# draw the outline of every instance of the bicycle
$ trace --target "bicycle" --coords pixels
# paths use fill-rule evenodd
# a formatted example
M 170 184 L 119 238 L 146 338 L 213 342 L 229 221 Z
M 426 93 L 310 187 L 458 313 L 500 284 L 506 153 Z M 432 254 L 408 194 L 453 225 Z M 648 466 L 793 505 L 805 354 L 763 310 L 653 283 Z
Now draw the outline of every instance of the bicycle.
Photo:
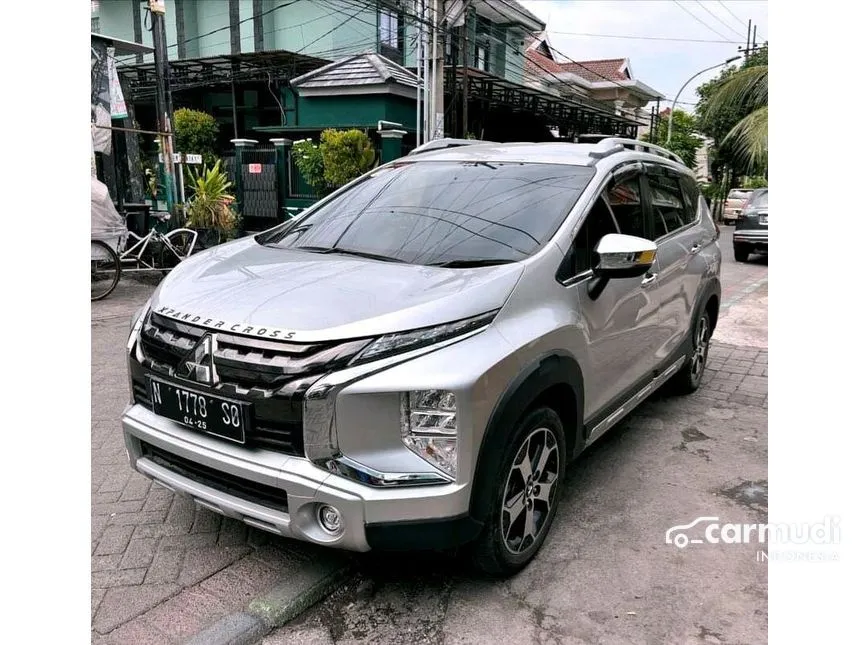
M 197 231 L 180 227 L 165 234 L 159 231 L 154 225 L 147 235 L 142 237 L 128 230 L 126 249 L 120 253 L 102 240 L 93 239 L 91 246 L 91 301 L 100 300 L 106 297 L 114 290 L 120 279 L 122 271 L 131 272 L 147 272 L 160 271 L 165 275 L 180 262 L 188 257 L 193 253 L 197 239 Z M 162 223 L 170 220 L 170 214 L 165 212 L 157 212 L 152 215 Z
M 141 237 L 130 231 L 128 248 L 118 256 L 124 270 L 131 272 L 162 271 L 165 275 L 180 262 L 188 257 L 193 253 L 198 234 L 193 229 L 181 228 L 175 229 L 165 234 L 158 231 L 154 225 L 146 236 Z M 164 212 L 157 212 L 152 215 L 162 223 L 169 221 L 171 214 Z

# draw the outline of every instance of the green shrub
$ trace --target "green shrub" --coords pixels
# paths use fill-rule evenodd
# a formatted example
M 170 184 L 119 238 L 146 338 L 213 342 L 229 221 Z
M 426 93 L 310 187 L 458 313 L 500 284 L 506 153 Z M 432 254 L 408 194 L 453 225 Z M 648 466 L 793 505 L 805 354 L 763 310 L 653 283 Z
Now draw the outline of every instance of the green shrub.
M 207 113 L 182 107 L 174 112 L 174 136 L 175 140 L 174 147 L 175 152 L 202 154 L 204 165 L 214 165 L 218 159 L 215 151 L 219 127 L 214 117 Z
M 188 169 L 187 173 L 192 195 L 188 203 L 188 225 L 193 228 L 208 229 L 213 229 L 223 233 L 230 233 L 238 227 L 238 217 L 233 208 L 234 196 L 229 192 L 232 185 L 228 179 L 227 173 L 221 170 L 221 161 L 219 160 L 210 168 L 205 165 L 200 171 Z
M 315 144 L 311 139 L 304 139 L 293 143 L 292 150 L 292 157 L 304 180 L 317 195 L 324 195 L 328 188 L 324 173 L 323 155 L 319 145 Z
M 326 183 L 335 188 L 343 186 L 371 169 L 376 161 L 376 153 L 372 142 L 368 136 L 358 129 L 342 130 L 328 129 L 322 132 L 320 148 L 323 160 L 324 176 Z

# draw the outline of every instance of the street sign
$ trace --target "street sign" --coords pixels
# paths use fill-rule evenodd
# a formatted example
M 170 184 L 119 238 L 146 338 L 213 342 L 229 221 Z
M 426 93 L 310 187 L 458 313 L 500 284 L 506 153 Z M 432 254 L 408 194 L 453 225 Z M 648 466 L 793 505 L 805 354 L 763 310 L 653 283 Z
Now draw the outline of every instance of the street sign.
M 173 156 L 173 162 L 176 163 L 182 163 L 182 154 L 180 153 L 173 153 L 172 158 Z M 164 162 L 164 158 L 163 153 L 159 153 L 158 158 L 159 162 L 162 163 Z
M 194 154 L 186 153 L 185 156 L 185 164 L 202 164 L 202 154 Z
M 254 174 L 261 174 L 262 172 L 262 164 L 258 163 L 251 163 L 253 164 L 249 164 L 249 173 Z

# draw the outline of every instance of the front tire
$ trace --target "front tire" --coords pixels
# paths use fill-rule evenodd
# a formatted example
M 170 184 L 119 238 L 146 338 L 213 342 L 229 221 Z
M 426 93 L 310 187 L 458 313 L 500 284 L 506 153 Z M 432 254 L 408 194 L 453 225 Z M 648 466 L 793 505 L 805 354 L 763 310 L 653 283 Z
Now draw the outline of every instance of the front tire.
M 733 245 L 734 254 L 734 258 L 736 262 L 747 262 L 750 254 L 749 248 L 744 245 L 740 244 Z
M 524 568 L 533 558 L 541 547 L 549 531 L 558 507 L 565 470 L 567 453 L 563 425 L 557 413 L 549 407 L 540 407 L 531 411 L 522 418 L 508 444 L 496 474 L 492 504 L 484 529 L 478 539 L 472 546 L 472 559 L 475 566 L 485 573 L 496 576 L 509 576 Z

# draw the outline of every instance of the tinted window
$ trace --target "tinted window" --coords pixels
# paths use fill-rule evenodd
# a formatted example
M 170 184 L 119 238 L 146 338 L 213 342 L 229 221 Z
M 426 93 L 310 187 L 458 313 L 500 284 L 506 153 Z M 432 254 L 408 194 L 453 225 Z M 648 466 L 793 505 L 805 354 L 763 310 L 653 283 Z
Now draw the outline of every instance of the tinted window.
M 639 180 L 639 176 L 635 175 L 610 187 L 607 192 L 607 198 L 621 233 L 646 238 L 644 213 L 641 200 Z
M 283 248 L 308 248 L 318 251 L 334 249 L 374 255 L 410 263 L 423 264 L 480 261 L 517 261 L 532 255 L 546 243 L 564 220 L 594 174 L 593 168 L 566 165 L 505 163 L 417 161 L 381 169 L 336 198 L 258 239 L 265 244 L 273 244 Z
M 747 206 L 758 208 L 768 208 L 768 192 L 769 191 L 765 190 L 760 193 L 755 194 L 751 197 L 750 202 Z
M 574 275 L 579 274 L 594 267 L 594 251 L 600 240 L 605 235 L 618 232 L 610 211 L 603 197 L 600 197 L 592 208 L 582 226 L 578 232 L 574 241 Z
M 662 171 L 657 171 L 661 174 L 648 173 L 647 178 L 650 191 L 655 224 L 655 232 L 657 237 L 670 233 L 684 226 L 687 222 L 687 214 L 682 195 L 679 182 L 677 177 L 666 174 Z
M 700 202 L 700 191 L 696 182 L 692 177 L 685 175 L 681 175 L 680 179 L 681 187 L 687 211 L 686 222 L 694 222 L 698 217 L 698 210 Z

